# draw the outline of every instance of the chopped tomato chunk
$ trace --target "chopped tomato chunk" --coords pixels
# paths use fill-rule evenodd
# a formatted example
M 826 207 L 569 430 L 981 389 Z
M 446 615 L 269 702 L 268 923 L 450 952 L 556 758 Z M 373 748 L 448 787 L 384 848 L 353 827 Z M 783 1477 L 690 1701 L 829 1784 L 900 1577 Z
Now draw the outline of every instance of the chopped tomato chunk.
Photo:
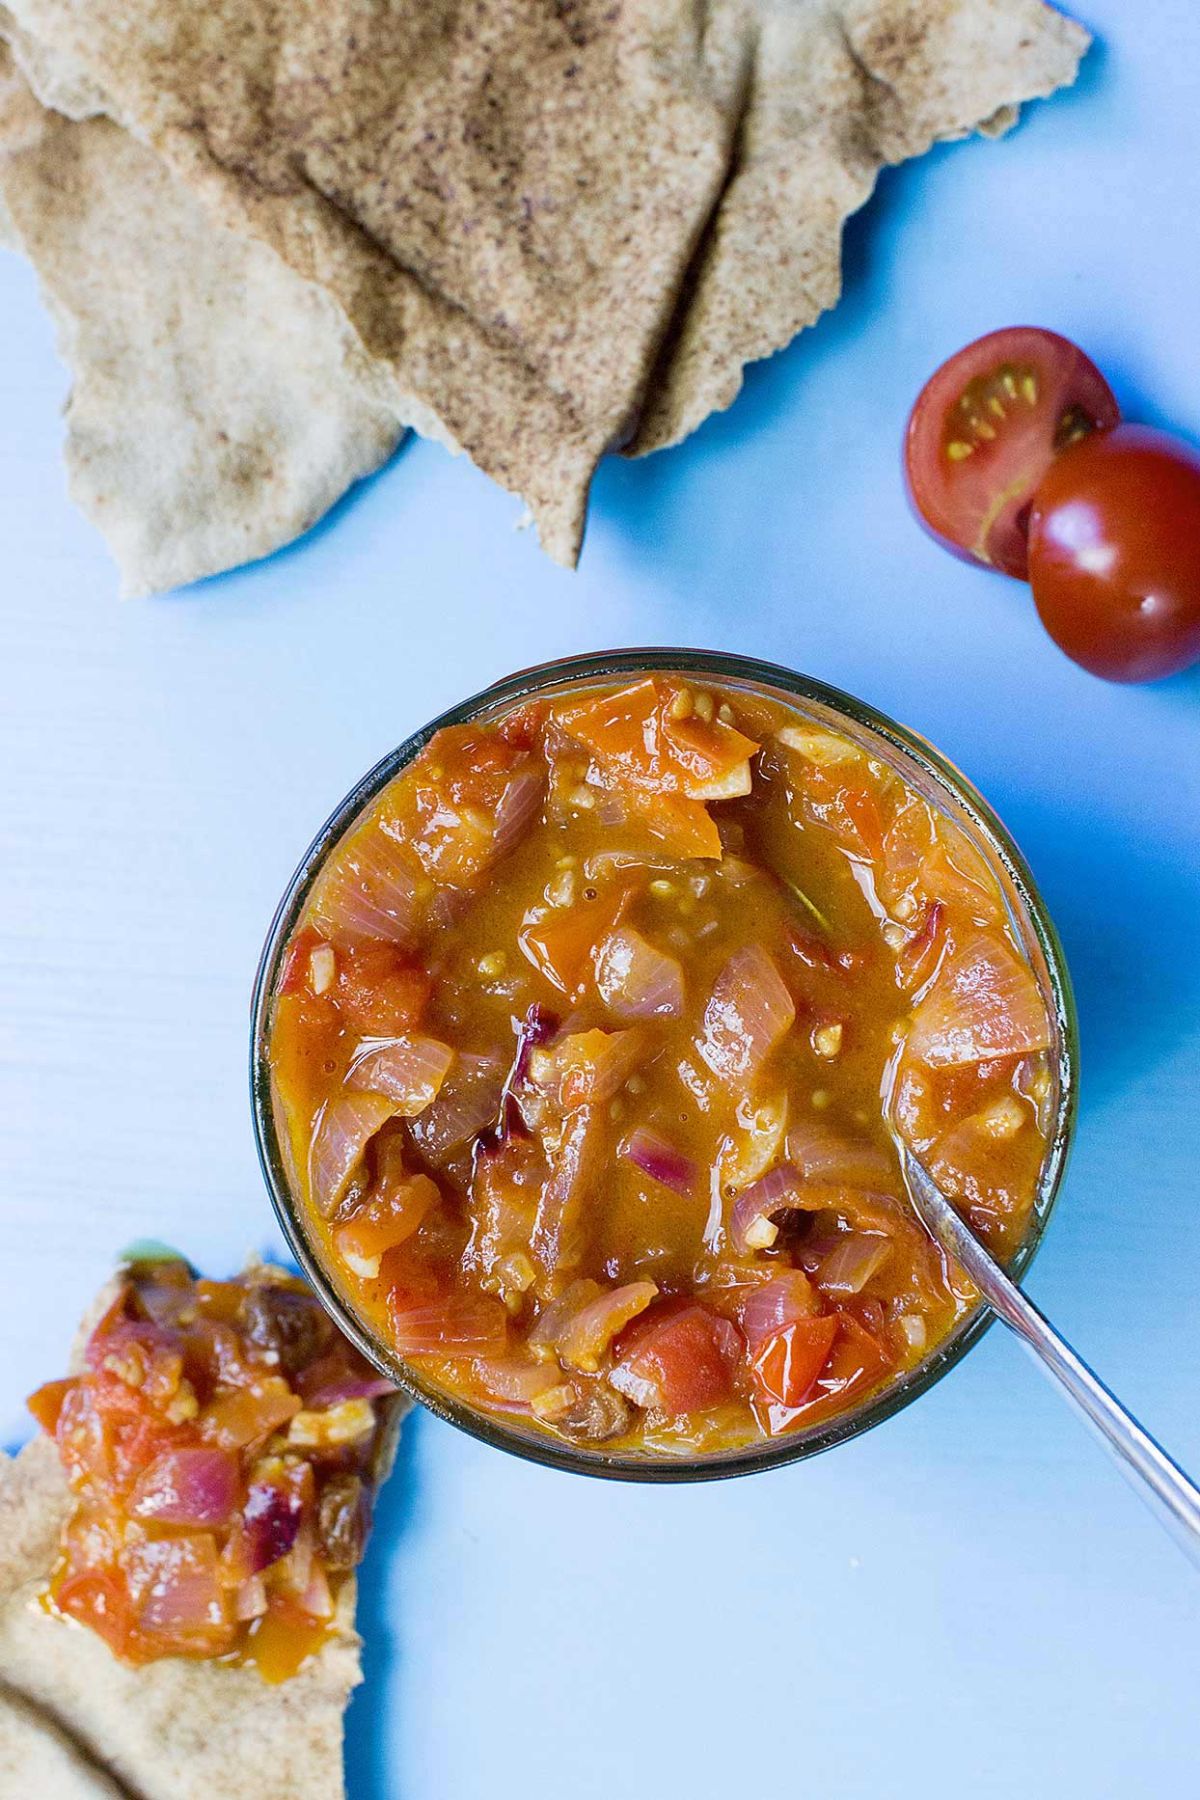
M 795 1319 L 768 1335 L 760 1344 L 754 1356 L 752 1367 L 758 1389 L 766 1400 L 790 1408 L 798 1408 L 808 1396 L 829 1357 L 838 1329 L 837 1316 Z
M 679 794 L 694 800 L 726 798 L 749 790 L 749 773 L 744 767 L 760 746 L 721 720 L 698 717 L 692 692 L 684 683 L 652 677 L 628 689 L 579 706 L 559 710 L 559 722 L 628 784 L 661 795 Z
M 774 1396 L 755 1405 L 771 1436 L 796 1428 L 799 1424 L 815 1424 L 865 1397 L 894 1366 L 890 1351 L 850 1313 L 842 1310 L 833 1318 L 836 1330 L 832 1343 L 804 1397 L 784 1402 Z
M 27 1402 L 28 1409 L 42 1429 L 52 1436 L 56 1434 L 60 1417 L 65 1401 L 77 1384 L 72 1378 L 45 1383 L 30 1396 Z
M 618 1342 L 614 1384 L 630 1397 L 668 1415 L 688 1414 L 714 1408 L 732 1397 L 741 1344 L 740 1336 L 730 1324 L 696 1303 L 675 1307 L 668 1303 L 642 1322 L 636 1322 Z
M 411 1031 L 418 1025 L 433 985 L 427 972 L 411 966 L 397 949 L 387 944 L 367 944 L 343 952 L 338 956 L 334 999 L 347 1023 L 364 1036 L 391 1037 Z

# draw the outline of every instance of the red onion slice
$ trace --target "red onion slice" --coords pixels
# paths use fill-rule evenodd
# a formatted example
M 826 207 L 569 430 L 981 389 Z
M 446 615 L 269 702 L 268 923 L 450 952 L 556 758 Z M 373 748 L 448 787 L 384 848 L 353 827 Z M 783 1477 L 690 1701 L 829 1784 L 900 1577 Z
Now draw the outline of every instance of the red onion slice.
M 428 1299 L 393 1295 L 388 1307 L 393 1341 L 403 1355 L 487 1356 L 503 1352 L 507 1338 L 507 1315 L 502 1303 L 487 1296 L 455 1292 Z
M 497 860 L 506 855 L 525 835 L 539 812 L 545 788 L 545 777 L 541 766 L 532 759 L 517 766 L 497 806 L 494 822 L 493 856 Z
M 596 1029 L 564 1035 L 557 1039 L 550 1052 L 549 1077 L 544 1083 L 539 1077 L 539 1085 L 556 1086 L 559 1105 L 566 1109 L 585 1103 L 602 1104 L 614 1098 L 636 1068 L 644 1053 L 644 1036 L 634 1027 L 612 1032 Z
M 239 1484 L 238 1459 L 229 1452 L 217 1448 L 185 1447 L 160 1454 L 139 1476 L 126 1507 L 132 1517 L 159 1525 L 203 1529 L 227 1526 L 236 1508 Z
M 644 1311 L 658 1295 L 656 1283 L 640 1280 L 602 1293 L 583 1306 L 570 1321 L 558 1340 L 559 1354 L 564 1365 L 586 1373 L 597 1373 L 613 1339 L 629 1321 Z
M 493 1403 L 507 1411 L 528 1413 L 535 1399 L 562 1383 L 562 1374 L 556 1363 L 541 1362 L 516 1356 L 504 1358 L 477 1358 L 472 1365 L 472 1375 Z
M 598 991 L 609 1012 L 622 1022 L 655 1017 L 677 1017 L 682 1014 L 685 994 L 683 969 L 679 961 L 658 949 L 633 927 L 622 925 L 610 932 L 596 950 L 595 973 Z
M 619 1147 L 618 1154 L 623 1155 L 651 1179 L 684 1197 L 691 1197 L 696 1190 L 699 1172 L 696 1163 L 651 1129 L 639 1126 L 630 1131 Z
M 816 1282 L 826 1292 L 840 1297 L 859 1294 L 869 1281 L 890 1258 L 892 1247 L 888 1238 L 878 1235 L 852 1231 L 841 1235 L 834 1247 L 823 1257 L 815 1273 Z
M 844 1186 L 886 1191 L 896 1181 L 896 1168 L 892 1157 L 877 1147 L 849 1139 L 809 1119 L 800 1119 L 788 1129 L 786 1144 L 788 1159 L 799 1168 L 805 1181 L 830 1186 Z
M 394 1102 L 397 1116 L 413 1119 L 424 1111 L 437 1096 L 454 1061 L 455 1053 L 448 1045 L 430 1037 L 412 1036 L 366 1041 L 356 1053 L 346 1080 L 347 1088 L 357 1091 L 365 1090 L 386 1096 Z
M 354 1399 L 376 1400 L 396 1393 L 395 1385 L 367 1368 L 360 1361 L 354 1351 L 339 1343 L 334 1349 L 302 1371 L 297 1380 L 306 1411 L 324 1410 Z
M 1048 1049 L 1051 1041 L 1050 1019 L 1032 971 L 1002 939 L 980 931 L 950 957 L 915 1012 L 906 1047 L 908 1055 L 933 1067 L 955 1067 Z
M 369 1141 L 396 1112 L 396 1103 L 388 1097 L 377 1093 L 344 1090 L 328 1099 L 319 1116 L 309 1154 L 309 1185 L 313 1202 L 324 1217 L 331 1216 L 362 1159 Z
M 703 1036 L 697 1046 L 706 1064 L 719 1078 L 745 1080 L 754 1074 L 790 1029 L 795 1019 L 795 1005 L 770 956 L 758 945 L 749 945 L 735 952 L 717 978 L 705 1010 Z
M 428 885 L 407 865 L 401 848 L 373 820 L 334 850 L 331 860 L 316 880 L 307 910 L 307 921 L 325 936 L 345 941 L 386 940 L 411 949 L 416 940 L 421 914 L 420 890 Z
M 786 1162 L 777 1166 L 741 1193 L 735 1201 L 730 1220 L 730 1233 L 735 1248 L 742 1254 L 772 1247 L 779 1235 L 773 1216 L 785 1210 L 804 1210 L 801 1174 L 794 1164 Z
M 739 1322 L 752 1357 L 763 1342 L 785 1326 L 820 1313 L 820 1299 L 807 1276 L 800 1270 L 785 1269 L 761 1286 L 747 1290 L 739 1308 Z
M 408 1127 L 414 1143 L 431 1166 L 440 1167 L 497 1120 L 504 1085 L 505 1063 L 499 1056 L 460 1053 L 436 1098 Z
M 551 1152 L 547 1152 L 550 1172 L 538 1202 L 532 1237 L 532 1250 L 547 1274 L 561 1273 L 577 1266 L 583 1251 L 581 1223 L 588 1197 L 603 1173 L 603 1132 L 599 1106 L 592 1104 L 578 1106 L 567 1114 L 561 1134 Z

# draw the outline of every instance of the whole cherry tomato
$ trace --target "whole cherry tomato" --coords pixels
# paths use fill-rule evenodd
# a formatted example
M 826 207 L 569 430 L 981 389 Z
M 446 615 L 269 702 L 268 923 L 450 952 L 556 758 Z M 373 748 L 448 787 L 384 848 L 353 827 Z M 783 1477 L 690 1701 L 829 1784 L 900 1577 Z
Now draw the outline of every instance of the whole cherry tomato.
M 907 425 L 904 463 L 911 499 L 925 526 L 943 543 L 973 560 L 1022 579 L 1027 576 L 1027 524 L 1030 501 L 1047 468 L 1066 446 L 1119 422 L 1117 402 L 1099 370 L 1074 344 L 1054 333 L 1029 326 L 995 331 L 965 347 L 938 369 L 919 395 Z
M 1173 674 L 1200 660 L 1200 453 L 1181 440 L 1147 427 L 1125 424 L 1089 437 L 1064 451 L 1051 465 L 1037 489 L 1029 520 L 1029 568 L 1034 600 L 1046 629 L 1067 655 L 1098 676 L 1125 682 L 1149 681 Z

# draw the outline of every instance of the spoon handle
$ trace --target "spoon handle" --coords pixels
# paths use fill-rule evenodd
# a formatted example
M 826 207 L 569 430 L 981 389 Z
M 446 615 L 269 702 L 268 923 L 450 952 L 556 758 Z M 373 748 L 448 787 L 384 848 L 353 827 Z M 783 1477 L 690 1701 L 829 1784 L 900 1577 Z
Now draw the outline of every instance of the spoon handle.
M 1200 1489 L 1126 1409 L 991 1256 L 921 1168 L 909 1158 L 909 1180 L 926 1203 L 919 1208 L 937 1237 L 963 1268 L 998 1317 L 1013 1330 L 1046 1371 L 1059 1383 L 1080 1413 L 1107 1446 L 1128 1482 L 1159 1518 L 1194 1565 L 1200 1569 Z

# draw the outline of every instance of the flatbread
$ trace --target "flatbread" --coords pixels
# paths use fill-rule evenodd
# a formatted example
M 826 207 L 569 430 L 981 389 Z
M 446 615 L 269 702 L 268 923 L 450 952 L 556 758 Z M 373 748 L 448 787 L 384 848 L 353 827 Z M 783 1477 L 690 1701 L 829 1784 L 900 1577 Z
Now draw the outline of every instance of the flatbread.
M 96 1633 L 47 1613 L 40 1603 L 73 1502 L 53 1442 L 40 1434 L 13 1459 L 0 1452 L 0 1689 L 47 1720 L 84 1763 L 95 1762 L 137 1800 L 343 1800 L 343 1718 L 351 1691 L 361 1680 L 360 1639 L 354 1627 L 356 1582 L 348 1578 L 339 1591 L 335 1635 L 287 1681 L 269 1686 L 253 1668 L 169 1658 L 132 1669 L 116 1661 Z M 390 1406 L 378 1461 L 380 1483 L 389 1472 L 407 1399 L 398 1395 Z M 78 1368 L 86 1338 L 116 1291 L 108 1285 L 88 1311 L 70 1365 Z M 12 1755 L 45 1752 L 28 1741 L 29 1714 Z M 74 1800 L 75 1789 L 64 1788 L 62 1800 Z M 59 1800 L 51 1789 L 43 1800 Z
M 549 554 L 570 563 L 578 553 L 589 481 L 600 454 L 629 435 L 685 273 L 725 177 L 736 113 L 727 84 L 729 46 L 705 58 L 706 0 L 422 0 L 420 5 L 383 0 L 273 0 L 16 0 L 11 9 L 21 29 L 107 94 L 116 117 L 198 192 L 220 222 L 260 240 L 336 298 L 366 349 L 387 369 L 398 416 L 458 442 L 489 475 L 526 498 Z
M 749 95 L 728 184 L 704 241 L 629 452 L 643 454 L 675 444 L 737 397 L 746 364 L 777 352 L 840 298 L 840 242 L 845 219 L 868 200 L 881 167 L 924 154 L 936 141 L 960 137 L 974 129 L 995 135 L 1015 122 L 1018 104 L 1071 83 L 1091 38 L 1083 28 L 1040 0 L 715 0 L 718 6 L 751 18 L 755 47 Z
M 121 1788 L 45 1714 L 13 1692 L 0 1687 L 0 1794 L 15 1800 L 130 1800 L 129 1790 Z
M 58 208 L 60 132 L 28 191 L 20 225 L 28 245 L 39 206 L 51 214 L 51 243 L 33 254 L 60 315 L 93 266 L 111 278 L 115 302 L 92 283 L 88 371 L 94 382 L 121 357 L 144 372 L 145 407 L 159 391 L 208 394 L 191 365 L 203 361 L 223 406 L 245 394 L 249 363 L 261 366 L 265 441 L 308 328 L 298 316 L 277 359 L 270 333 L 248 332 L 240 288 L 269 302 L 291 268 L 314 313 L 323 304 L 308 406 L 281 404 L 296 447 L 299 489 L 259 533 L 267 548 L 298 532 L 347 482 L 360 432 L 394 430 L 397 418 L 457 449 L 527 500 L 549 553 L 569 564 L 579 553 L 590 477 L 605 448 L 642 454 L 677 442 L 737 395 L 746 363 L 777 351 L 839 298 L 842 224 L 869 196 L 880 168 L 975 129 L 995 136 L 1013 124 L 1020 104 L 1073 80 L 1088 33 L 1041 0 L 570 0 L 420 0 L 273 0 L 12 0 L 8 33 L 41 98 L 79 121 L 107 111 L 163 161 L 107 130 L 90 153 L 71 152 L 90 179 Z M 106 455 L 86 441 L 72 479 L 81 501 L 115 538 L 152 540 L 136 588 L 189 579 L 170 564 L 170 521 L 180 514 L 155 488 L 157 442 L 129 431 L 113 446 L 113 389 L 98 407 Z M 180 368 L 172 337 L 146 327 L 132 346 L 122 340 L 128 270 L 134 310 L 161 318 L 151 273 L 165 260 L 155 235 L 161 214 L 170 230 L 171 301 L 189 305 L 188 260 L 211 236 L 258 271 L 253 283 L 224 268 L 202 283 L 214 329 Z M 213 568 L 258 555 L 237 504 L 269 492 L 272 456 L 251 427 L 217 490 L 200 498 L 190 522 Z M 319 426 L 330 344 L 384 416 Z M 189 454 L 221 461 L 224 441 L 200 415 Z M 76 216 L 95 217 L 94 240 L 72 257 Z M 184 517 L 194 484 L 171 480 Z M 117 213 L 119 252 L 108 250 L 108 213 Z M 191 198 L 186 232 L 170 223 Z
M 125 595 L 173 588 L 268 554 L 309 528 L 350 486 L 389 457 L 403 429 L 340 310 L 324 291 L 297 277 L 268 248 L 216 226 L 193 196 L 154 156 L 106 119 L 86 116 L 104 97 L 77 72 L 66 71 L 26 36 L 18 44 L 41 88 L 85 116 L 75 123 L 39 104 L 0 43 L 0 217 L 3 236 L 33 263 L 75 381 L 67 409 L 66 454 L 72 497 L 104 535 L 120 567 Z

